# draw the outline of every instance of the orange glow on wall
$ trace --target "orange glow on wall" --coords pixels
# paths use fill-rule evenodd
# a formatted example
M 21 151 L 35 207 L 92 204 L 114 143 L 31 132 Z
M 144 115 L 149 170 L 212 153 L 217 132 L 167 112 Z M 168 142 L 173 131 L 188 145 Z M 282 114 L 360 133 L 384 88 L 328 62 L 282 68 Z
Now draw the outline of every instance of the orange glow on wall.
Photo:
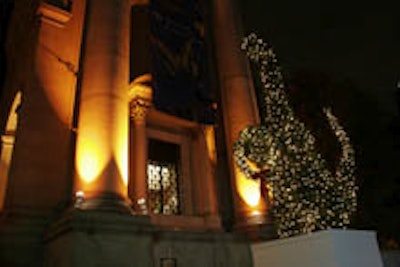
M 241 173 L 237 166 L 235 166 L 236 180 L 236 185 L 238 193 L 240 197 L 250 208 L 254 208 L 257 207 L 260 202 L 261 199 L 260 182 L 259 180 L 254 180 L 248 179 L 245 175 Z
M 110 161 L 114 158 L 121 178 L 124 185 L 127 186 L 128 182 L 128 161 L 127 157 L 128 149 L 128 145 L 126 141 L 127 135 L 122 133 L 126 131 L 121 130 L 116 146 L 119 150 L 109 153 L 105 151 L 107 146 L 101 140 L 98 135 L 90 134 L 90 131 L 87 131 L 85 136 L 80 136 L 78 143 L 77 150 L 76 164 L 78 173 L 80 180 L 86 185 L 81 185 L 85 188 L 90 187 L 89 184 L 95 181 L 100 176 L 107 166 Z M 85 130 L 81 132 L 84 134 Z
M 35 64 L 38 71 L 38 81 L 46 96 L 50 105 L 60 121 L 67 127 L 70 125 L 71 117 L 71 113 L 73 108 L 75 87 L 76 87 L 76 76 L 79 54 L 79 46 L 78 44 L 80 32 L 71 27 L 64 28 L 62 31 L 55 27 L 44 24 L 42 25 L 39 43 L 37 50 Z M 67 42 L 69 45 L 65 45 Z

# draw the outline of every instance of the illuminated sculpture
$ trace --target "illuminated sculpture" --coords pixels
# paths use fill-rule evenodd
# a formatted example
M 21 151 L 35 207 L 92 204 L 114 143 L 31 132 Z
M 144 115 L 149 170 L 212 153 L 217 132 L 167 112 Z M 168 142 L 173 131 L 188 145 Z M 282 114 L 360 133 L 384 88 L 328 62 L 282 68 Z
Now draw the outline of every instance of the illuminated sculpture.
M 341 153 L 339 162 L 334 173 L 329 170 L 325 161 L 321 156 L 315 144 L 315 138 L 302 122 L 298 120 L 289 104 L 284 88 L 283 78 L 274 53 L 271 47 L 254 34 L 250 34 L 242 43 L 242 49 L 246 51 L 248 57 L 257 66 L 263 88 L 262 94 L 264 98 L 266 110 L 264 123 L 260 126 L 251 126 L 242 130 L 234 146 L 234 158 L 241 171 L 249 178 L 264 180 L 270 190 L 269 194 L 272 198 L 273 213 L 279 238 L 330 228 L 345 228 L 350 222 L 350 216 L 356 209 L 355 160 L 355 153 L 345 132 L 329 108 L 324 108 L 324 113 L 341 146 Z

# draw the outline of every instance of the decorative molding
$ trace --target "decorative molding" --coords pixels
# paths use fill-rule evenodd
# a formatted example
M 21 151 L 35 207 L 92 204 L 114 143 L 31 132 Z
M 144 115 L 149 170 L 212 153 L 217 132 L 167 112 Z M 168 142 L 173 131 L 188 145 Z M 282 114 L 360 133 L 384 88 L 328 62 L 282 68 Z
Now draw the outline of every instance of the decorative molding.
M 184 132 L 191 133 L 197 133 L 201 129 L 202 125 L 196 122 L 190 121 L 183 118 L 177 117 L 171 115 L 157 110 L 153 108 L 150 108 L 148 113 L 147 120 L 147 124 L 154 128 L 158 128 L 169 129 L 169 131 L 180 133 Z
M 132 118 L 136 121 L 144 121 L 146 117 L 148 109 L 151 108 L 153 95 L 152 94 L 152 89 L 150 85 L 152 78 L 151 74 L 144 74 L 133 81 L 130 85 L 128 93 L 129 100 L 130 106 L 130 114 Z
M 151 105 L 151 102 L 146 99 L 141 98 L 137 98 L 130 102 L 130 114 L 132 118 L 136 121 L 144 121 L 146 117 L 148 110 Z
M 63 28 L 68 22 L 72 16 L 73 15 L 69 12 L 61 8 L 47 3 L 42 1 L 39 6 L 37 13 L 41 22 L 60 28 Z

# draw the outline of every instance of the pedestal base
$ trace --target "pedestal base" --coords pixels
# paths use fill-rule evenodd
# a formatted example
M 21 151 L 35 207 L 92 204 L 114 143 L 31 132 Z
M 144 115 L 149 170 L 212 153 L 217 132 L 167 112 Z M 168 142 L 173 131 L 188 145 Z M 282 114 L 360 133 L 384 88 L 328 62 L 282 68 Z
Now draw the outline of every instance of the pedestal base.
M 125 214 L 131 214 L 134 212 L 131 208 L 128 200 L 117 194 L 113 193 L 103 193 L 94 197 L 85 198 L 84 195 L 77 194 L 73 208 L 83 210 L 89 210 L 101 212 L 115 212 Z
M 47 242 L 45 254 L 45 266 L 69 267 L 70 266 L 78 267 L 97 266 L 152 266 L 152 259 L 151 248 L 152 240 L 151 236 L 152 228 L 148 217 L 142 216 L 133 216 L 129 214 L 124 214 L 112 212 L 102 212 L 90 210 L 77 210 L 76 209 L 68 212 L 57 222 L 50 228 L 45 238 Z
M 208 230 L 196 231 L 188 229 L 181 230 L 163 229 L 156 225 L 152 225 L 148 216 L 140 216 L 129 214 L 72 209 L 50 228 L 45 238 L 46 242 L 46 248 L 44 258 L 44 267 L 63 267 L 114 266 L 123 267 L 134 266 L 138 267 L 169 266 L 188 266 L 193 267 L 216 266 L 243 267 L 252 267 L 250 245 L 244 237 L 236 234 L 216 232 Z M 177 265 L 167 265 L 173 263 Z
M 308 267 L 354 267 L 358 266 L 367 267 L 383 267 L 382 262 L 376 239 L 375 233 L 366 231 L 342 230 L 327 230 L 301 236 L 278 240 L 260 243 L 252 245 L 254 267 L 265 267 L 269 266 L 280 267 L 307 266 Z
M 237 232 L 244 233 L 248 239 L 254 242 L 260 241 L 264 241 L 274 239 L 278 238 L 277 237 L 275 226 L 272 221 L 271 218 L 264 213 L 258 214 L 259 213 L 253 214 L 243 214 L 237 219 L 237 223 L 235 224 L 234 229 Z
M 14 211 L 10 214 L 3 214 L 0 218 L 0 266 L 18 266 L 43 267 L 43 232 L 46 226 L 48 215 L 48 211 L 38 212 L 31 212 L 28 210 L 17 210 L 19 211 Z

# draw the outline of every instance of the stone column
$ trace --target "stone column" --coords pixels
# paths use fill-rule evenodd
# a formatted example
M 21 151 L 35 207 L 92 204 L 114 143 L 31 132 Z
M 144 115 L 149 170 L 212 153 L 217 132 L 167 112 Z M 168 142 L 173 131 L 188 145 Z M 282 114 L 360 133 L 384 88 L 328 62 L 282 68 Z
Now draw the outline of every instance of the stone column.
M 131 124 L 129 154 L 130 156 L 129 161 L 130 179 L 128 187 L 129 197 L 132 199 L 134 211 L 139 214 L 148 214 L 147 205 L 147 148 L 146 125 L 146 118 L 147 112 L 152 102 L 152 90 L 149 84 L 151 80 L 151 76 L 147 74 L 136 78 L 129 91 Z
M 233 144 L 238 137 L 240 131 L 250 125 L 259 124 L 259 118 L 256 99 L 251 76 L 246 58 L 240 49 L 241 37 L 242 39 L 240 18 L 236 15 L 234 1 L 232 0 L 218 0 L 213 2 L 214 27 L 217 63 L 221 93 L 222 109 L 224 121 L 226 143 L 229 162 L 234 200 L 234 207 L 236 220 L 235 224 L 237 228 L 246 227 L 249 225 L 256 225 L 264 223 L 264 217 L 266 217 L 266 211 L 264 202 L 261 198 L 260 186 L 260 182 L 247 179 L 240 171 L 233 160 Z
M 3 211 L 4 205 L 5 204 L 6 192 L 8 184 L 9 169 L 13 152 L 15 138 L 14 135 L 8 135 L 6 134 L 1 136 L 1 145 L 0 168 L 0 211 Z
M 128 148 L 128 116 L 129 54 L 130 0 L 105 0 L 99 1 L 87 0 L 86 19 L 82 69 L 82 81 L 77 134 L 76 167 L 75 191 L 78 199 L 77 204 L 83 202 L 89 208 L 118 204 L 124 204 L 127 196 Z M 89 198 L 96 201 L 88 202 Z

